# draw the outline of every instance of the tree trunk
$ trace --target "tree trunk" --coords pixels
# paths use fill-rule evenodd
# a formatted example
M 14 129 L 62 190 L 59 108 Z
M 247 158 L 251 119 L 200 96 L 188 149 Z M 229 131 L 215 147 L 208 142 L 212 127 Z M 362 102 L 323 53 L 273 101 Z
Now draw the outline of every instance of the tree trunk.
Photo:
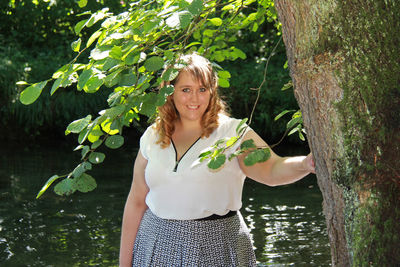
M 282 26 L 283 37 L 286 47 L 289 66 L 295 90 L 295 95 L 301 109 L 310 147 L 315 157 L 318 182 L 324 199 L 323 206 L 331 248 L 332 266 L 400 266 L 400 50 L 400 2 L 396 0 L 328 0 L 324 1 L 306 0 L 301 1 L 285 0 L 276 0 L 275 4 Z

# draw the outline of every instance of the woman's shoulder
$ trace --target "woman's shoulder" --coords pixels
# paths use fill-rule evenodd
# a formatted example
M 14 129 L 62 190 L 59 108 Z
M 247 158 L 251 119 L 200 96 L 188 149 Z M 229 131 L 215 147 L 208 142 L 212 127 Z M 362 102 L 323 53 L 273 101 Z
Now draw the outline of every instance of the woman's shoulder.
M 155 124 L 156 123 L 152 124 L 146 128 L 146 129 L 143 133 L 141 139 L 151 140 L 157 138 L 157 132 Z

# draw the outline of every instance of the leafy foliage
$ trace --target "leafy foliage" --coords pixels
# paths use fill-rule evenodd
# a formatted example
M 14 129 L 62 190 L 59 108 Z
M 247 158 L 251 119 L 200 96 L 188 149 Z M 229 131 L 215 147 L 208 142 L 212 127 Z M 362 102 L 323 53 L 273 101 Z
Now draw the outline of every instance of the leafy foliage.
M 248 127 L 249 126 L 245 124 L 248 119 L 243 119 L 239 124 L 236 129 L 236 136 L 224 138 L 216 141 L 210 148 L 199 155 L 200 162 L 207 160 L 208 162 L 207 166 L 211 169 L 216 170 L 220 168 L 224 165 L 226 161 L 226 157 L 225 153 L 237 143 L 245 133 Z M 239 148 L 228 156 L 229 161 L 238 156 L 242 154 L 247 153 L 244 159 L 245 165 L 250 166 L 268 160 L 270 156 L 270 152 L 269 148 L 259 148 L 254 144 L 254 140 L 250 139 L 242 142 Z
M 71 50 L 78 54 L 74 59 L 57 70 L 50 79 L 30 86 L 21 93 L 21 103 L 26 104 L 33 103 L 44 90 L 44 85 L 53 83 L 49 94 L 57 94 L 58 89 L 76 84 L 77 91 L 93 94 L 107 89 L 112 90 L 107 99 L 108 106 L 96 116 L 88 115 L 69 124 L 65 133 L 77 133 L 79 146 L 75 150 L 81 150 L 82 163 L 63 180 L 56 185 L 55 190 L 57 194 L 70 194 L 77 190 L 90 191 L 76 185 L 79 180 L 81 184 L 88 183 L 88 188 L 92 189 L 95 185 L 86 173 L 93 164 L 101 163 L 105 158 L 105 154 L 95 151 L 103 143 L 114 149 L 123 145 L 122 128 L 129 126 L 142 115 L 153 118 L 157 107 L 165 103 L 166 96 L 172 93 L 173 88 L 167 87 L 156 90 L 163 81 L 170 81 L 177 75 L 180 63 L 179 58 L 180 54 L 190 51 L 195 51 L 204 55 L 214 62 L 222 62 L 227 60 L 246 59 L 246 54 L 234 44 L 242 29 L 256 31 L 265 20 L 265 14 L 270 14 L 271 18 L 275 15 L 272 1 L 218 1 L 181 0 L 177 1 L 142 1 L 129 4 L 129 10 L 115 15 L 106 8 L 93 12 L 86 12 L 80 15 L 82 19 L 73 27 L 77 36 L 94 25 L 101 24 L 86 40 L 80 37 L 71 44 Z M 217 143 L 210 155 L 210 168 L 217 168 L 225 163 L 226 157 L 223 152 L 237 141 L 244 131 L 240 128 L 237 136 Z M 254 164 L 268 158 L 268 152 L 264 149 L 256 149 L 248 153 L 246 163 Z M 230 72 L 219 67 L 219 82 L 221 87 L 229 87 Z M 168 66 L 173 66 L 161 76 L 160 70 Z M 80 57 L 87 54 L 87 61 L 79 63 Z M 81 7 L 85 6 L 85 1 L 79 1 Z M 242 148 L 242 154 L 250 148 Z M 251 10 L 255 7 L 255 12 L 247 12 Z M 57 179 L 50 179 L 51 183 Z

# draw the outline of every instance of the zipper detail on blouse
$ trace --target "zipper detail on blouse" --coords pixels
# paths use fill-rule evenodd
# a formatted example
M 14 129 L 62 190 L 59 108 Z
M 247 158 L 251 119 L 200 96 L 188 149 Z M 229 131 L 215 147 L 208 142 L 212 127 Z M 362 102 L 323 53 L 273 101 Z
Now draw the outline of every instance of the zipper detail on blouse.
M 175 163 L 176 161 L 174 168 L 173 167 L 173 172 L 177 172 L 177 169 L 179 164 L 182 159 L 187 153 L 198 141 L 201 137 L 199 137 L 184 153 L 180 158 L 179 161 L 177 160 L 178 154 L 174 143 L 172 139 L 171 138 L 171 142 L 173 146 L 175 153 Z

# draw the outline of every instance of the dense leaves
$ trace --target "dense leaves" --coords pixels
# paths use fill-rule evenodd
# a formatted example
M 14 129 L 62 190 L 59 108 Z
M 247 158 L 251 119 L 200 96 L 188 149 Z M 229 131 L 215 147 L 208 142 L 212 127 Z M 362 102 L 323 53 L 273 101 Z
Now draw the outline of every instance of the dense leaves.
M 78 133 L 78 143 L 81 144 L 82 163 L 54 188 L 57 194 L 69 194 L 80 188 L 86 183 L 93 185 L 92 180 L 85 176 L 91 165 L 103 162 L 106 154 L 94 151 L 103 143 L 111 149 L 120 148 L 124 142 L 122 135 L 123 128 L 129 126 L 142 115 L 153 118 L 157 107 L 165 103 L 165 98 L 173 92 L 173 87 L 164 87 L 158 90 L 162 81 L 168 81 L 175 78 L 180 67 L 179 56 L 184 53 L 195 51 L 204 55 L 214 62 L 223 62 L 229 60 L 246 59 L 246 55 L 235 43 L 242 30 L 256 31 L 264 21 L 268 12 L 274 13 L 273 5 L 271 1 L 190 1 L 182 0 L 178 1 L 142 1 L 129 4 L 130 9 L 114 16 L 107 7 L 94 12 L 84 12 L 73 29 L 78 36 L 87 29 L 99 25 L 86 42 L 81 37 L 71 43 L 72 51 L 79 54 L 69 63 L 64 65 L 52 75 L 53 85 L 49 94 L 54 95 L 58 89 L 76 84 L 76 90 L 91 94 L 110 88 L 112 91 L 107 99 L 108 107 L 99 113 L 97 117 L 90 115 L 74 121 L 68 125 L 66 133 Z M 231 137 L 214 145 L 209 156 L 209 168 L 218 169 L 226 161 L 225 150 L 236 143 L 243 132 L 240 126 L 237 137 Z M 28 87 L 21 95 L 21 100 L 31 104 L 40 94 L 45 85 L 43 81 Z M 261 148 L 249 152 L 248 164 L 253 164 L 269 157 L 267 152 Z M 231 73 L 217 65 L 220 87 L 230 87 Z M 90 47 L 87 60 L 80 59 Z M 161 76 L 160 71 L 166 67 L 170 67 Z M 87 1 L 80 1 L 79 6 L 84 7 Z M 76 181 L 80 181 L 81 187 L 76 187 Z

